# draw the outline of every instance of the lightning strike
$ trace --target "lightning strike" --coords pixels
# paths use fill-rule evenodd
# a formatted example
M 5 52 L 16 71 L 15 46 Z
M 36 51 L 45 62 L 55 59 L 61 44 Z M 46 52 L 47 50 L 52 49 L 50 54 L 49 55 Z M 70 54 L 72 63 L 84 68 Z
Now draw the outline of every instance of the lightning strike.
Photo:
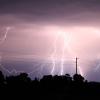
M 58 39 L 60 34 L 57 34 L 54 44 L 54 50 L 51 56 L 52 64 L 51 76 L 52 75 L 54 75 L 54 73 L 56 65 L 56 62 L 57 58 L 56 60 L 57 47 L 56 47 Z
M 7 35 L 9 31 L 9 30 L 12 28 L 8 27 L 7 26 L 6 31 L 2 39 L 0 39 L 0 44 L 1 44 L 7 39 Z
M 54 75 L 55 74 L 56 66 L 57 68 L 56 64 L 58 60 L 60 61 L 60 75 L 63 75 L 64 73 L 64 66 L 65 58 L 66 48 L 69 52 L 68 47 L 69 49 L 69 39 L 70 39 L 68 35 L 70 35 L 62 31 L 60 31 L 59 33 L 58 31 L 55 41 L 54 46 L 54 50 L 51 57 L 52 61 L 52 63 L 53 67 L 52 65 L 51 75 Z M 61 49 L 62 53 L 61 52 L 61 57 L 59 60 L 56 56 L 57 54 L 57 42 L 59 42 L 59 38 L 62 38 L 63 46 Z M 66 36 L 66 34 L 67 34 L 67 35 Z
M 12 27 L 8 27 L 7 26 L 6 31 L 2 39 L 0 39 L 0 44 L 3 44 L 6 39 L 7 39 L 7 35 L 9 31 L 11 28 Z M 0 63 L 0 67 L 4 70 L 10 74 L 14 73 L 13 72 L 17 73 L 18 72 L 14 69 L 11 71 L 7 70 L 9 69 L 4 68 L 4 66 Z M 2 57 L 2 56 L 0 56 L 0 61 L 1 63 Z

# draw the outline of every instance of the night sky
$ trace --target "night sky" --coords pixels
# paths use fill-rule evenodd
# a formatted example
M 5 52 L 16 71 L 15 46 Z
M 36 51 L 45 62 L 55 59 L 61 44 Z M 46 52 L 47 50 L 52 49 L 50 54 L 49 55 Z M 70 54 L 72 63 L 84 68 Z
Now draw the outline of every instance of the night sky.
M 91 80 L 100 81 L 100 26 L 100 0 L 0 0 L 0 55 L 2 67 L 0 67 L 1 70 L 6 74 L 12 73 L 13 74 L 16 72 L 24 71 L 32 74 L 29 74 L 32 78 L 36 76 L 41 77 L 42 75 L 49 74 L 61 74 L 61 68 L 63 68 L 62 74 L 68 73 L 72 75 L 73 74 L 75 73 L 75 57 L 79 58 L 78 62 L 78 66 L 79 70 L 78 72 L 88 79 Z M 12 71 L 15 70 L 17 71 Z

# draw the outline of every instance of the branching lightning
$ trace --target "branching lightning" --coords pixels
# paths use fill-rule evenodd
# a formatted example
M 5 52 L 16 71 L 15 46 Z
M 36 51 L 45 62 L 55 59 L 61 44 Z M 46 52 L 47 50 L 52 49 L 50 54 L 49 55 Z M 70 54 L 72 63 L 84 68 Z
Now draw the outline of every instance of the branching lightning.
M 12 28 L 8 27 L 7 26 L 6 31 L 3 37 L 3 38 L 0 39 L 0 44 L 5 43 L 3 42 L 7 39 L 7 35 L 9 31 L 9 30 Z
M 67 33 L 63 31 L 60 31 L 56 33 L 56 35 L 55 40 L 53 46 L 54 44 L 53 48 L 53 52 L 51 54 L 52 66 L 51 73 L 50 71 L 51 75 L 57 74 L 55 72 L 57 68 L 57 61 L 60 61 L 60 70 L 59 74 L 62 75 L 64 74 L 64 67 L 66 66 L 64 66 L 66 59 L 65 54 L 66 56 L 66 51 L 70 54 L 72 55 L 73 54 L 71 49 L 69 45 L 70 40 L 71 38 L 71 34 L 69 33 Z M 57 52 L 58 54 L 57 48 L 58 50 L 57 45 L 58 41 L 59 43 L 59 39 L 63 40 L 61 41 L 62 43 L 62 48 L 60 48 L 61 50 L 61 57 L 60 58 L 56 57 L 58 56 Z M 1 43 L 0 41 L 0 44 L 5 43 L 3 42 L 7 39 L 7 35 L 9 31 L 9 30 L 12 28 L 8 27 L 7 26 L 6 31 L 2 39 L 0 39 Z M 0 65 L 2 69 L 6 71 L 10 74 L 14 72 L 15 73 L 24 72 L 22 71 L 18 71 L 14 69 L 11 71 L 10 71 L 2 66 L 3 65 Z M 40 69 L 38 67 L 34 70 L 27 74 L 29 74 L 29 75 L 39 70 L 40 70 L 42 71 L 44 66 L 46 65 L 44 64 L 43 63 L 40 67 L 42 68 Z M 80 67 L 78 68 L 79 70 L 79 72 L 82 76 L 83 74 L 83 73 Z
M 52 64 L 51 76 L 52 75 L 54 75 L 57 68 L 56 64 L 59 59 L 60 63 L 60 75 L 64 75 L 64 66 L 65 68 L 64 64 L 66 60 L 66 57 L 65 56 L 67 52 L 73 56 L 74 56 L 75 53 L 72 51 L 69 45 L 70 40 L 71 38 L 71 34 L 61 31 L 62 32 L 58 32 L 58 34 L 56 36 L 54 44 L 54 50 L 51 56 Z M 62 53 L 61 54 L 61 58 L 59 58 L 61 59 L 57 58 L 57 42 L 59 42 L 59 38 L 62 38 L 63 45 L 61 49 Z M 82 76 L 83 74 L 82 70 L 80 66 L 78 66 L 78 67 L 79 72 Z
M 56 66 L 56 65 L 58 58 L 56 57 L 57 53 L 57 42 L 60 40 L 57 38 L 61 38 L 63 39 L 62 43 L 63 41 L 63 47 L 61 48 L 62 54 L 61 52 L 60 65 L 60 69 L 61 67 L 60 71 L 60 75 L 63 75 L 64 73 L 64 68 L 65 56 L 66 48 L 68 51 L 69 45 L 69 41 L 70 37 L 69 39 L 69 34 L 68 34 L 64 32 L 58 32 L 58 33 L 55 40 L 54 46 L 54 50 L 51 57 L 52 61 L 52 63 L 53 67 L 52 65 L 51 75 L 54 75 L 55 74 Z
M 3 44 L 7 38 L 7 35 L 9 31 L 11 28 L 12 27 L 8 27 L 7 26 L 6 31 L 4 34 L 3 38 L 0 39 L 0 44 Z M 0 66 L 2 69 L 10 74 L 14 72 L 17 73 L 18 73 L 15 69 L 11 71 L 7 70 L 9 69 L 4 68 L 4 67 L 0 62 Z M 0 56 L 0 61 L 1 63 L 2 56 Z
M 51 53 L 52 66 L 51 75 L 54 75 L 54 73 L 56 65 L 56 62 L 57 58 L 56 60 L 57 47 L 56 47 L 59 36 L 59 34 L 57 34 L 55 39 L 54 46 L 54 50 L 52 54 Z

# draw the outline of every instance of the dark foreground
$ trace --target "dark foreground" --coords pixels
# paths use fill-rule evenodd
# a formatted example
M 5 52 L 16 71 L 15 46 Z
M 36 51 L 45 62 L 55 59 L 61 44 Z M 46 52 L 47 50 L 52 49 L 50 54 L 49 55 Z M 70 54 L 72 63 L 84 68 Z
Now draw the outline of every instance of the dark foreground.
M 39 100 L 37 99 L 44 100 L 65 100 L 76 99 L 80 100 L 87 99 L 95 99 L 100 98 L 100 83 L 94 82 L 89 82 L 84 79 L 81 75 L 76 74 L 72 77 L 71 78 L 69 74 L 67 74 L 63 76 L 50 76 L 52 75 L 44 76 L 41 80 L 35 79 L 36 80 L 31 80 L 26 73 L 21 73 L 20 75 L 14 76 L 4 77 L 1 71 L 0 74 L 0 96 L 2 99 L 0 99 L 0 100 L 4 100 L 5 99 L 4 98 L 11 99 L 15 100 L 16 98 L 17 100 L 23 98 L 21 99 L 27 98 L 28 100 L 32 99 L 33 100 Z

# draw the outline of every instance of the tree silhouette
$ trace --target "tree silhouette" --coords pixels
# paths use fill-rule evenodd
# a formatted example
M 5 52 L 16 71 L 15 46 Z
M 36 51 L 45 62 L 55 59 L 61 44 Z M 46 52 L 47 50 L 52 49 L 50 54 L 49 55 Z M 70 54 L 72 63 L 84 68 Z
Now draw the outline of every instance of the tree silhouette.
M 79 74 L 76 74 L 72 77 L 68 74 L 62 76 L 54 75 L 56 76 L 49 75 L 43 76 L 43 78 L 39 80 L 40 79 L 36 78 L 33 80 L 32 80 L 29 78 L 27 73 L 21 73 L 20 75 L 4 77 L 4 76 L 0 70 L 0 89 L 1 93 L 8 94 L 12 96 L 13 95 L 21 97 L 21 96 L 26 97 L 28 96 L 28 98 L 30 97 L 39 99 L 39 98 L 43 99 L 46 98 L 46 100 L 47 100 L 48 96 L 51 100 L 53 98 L 58 100 L 64 98 L 69 99 L 74 98 L 82 98 L 86 97 L 85 99 L 87 99 L 87 96 L 90 97 L 100 97 L 100 83 L 96 82 L 88 82 L 88 81 L 84 79 L 84 77 Z M 4 89 L 4 93 L 3 91 Z M 22 94 L 23 92 L 23 96 Z
M 4 84 L 5 81 L 3 73 L 0 71 L 0 83 L 1 85 Z
M 84 77 L 79 74 L 75 74 L 73 77 L 73 80 L 76 82 L 82 82 L 83 84 L 84 80 Z

